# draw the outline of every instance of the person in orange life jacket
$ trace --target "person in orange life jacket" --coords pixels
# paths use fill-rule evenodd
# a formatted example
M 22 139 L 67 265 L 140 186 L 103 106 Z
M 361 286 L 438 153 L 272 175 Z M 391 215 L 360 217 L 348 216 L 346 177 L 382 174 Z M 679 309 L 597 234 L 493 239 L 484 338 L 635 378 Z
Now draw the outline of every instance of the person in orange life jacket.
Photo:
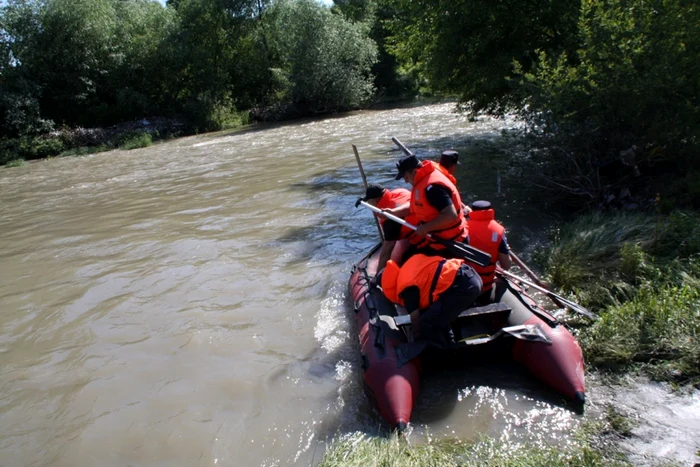
M 459 161 L 459 152 L 452 150 L 446 150 L 441 153 L 441 156 L 439 162 L 436 166 L 443 174 L 445 174 L 456 187 L 457 183 L 455 176 L 457 165 L 461 165 Z M 466 216 L 472 209 L 467 205 L 463 204 L 462 208 Z
M 358 207 L 361 200 L 380 209 L 394 208 L 410 201 L 410 191 L 403 188 L 399 188 L 392 190 L 388 190 L 380 185 L 371 184 L 367 188 L 364 198 L 359 198 L 355 206 Z M 396 241 L 402 238 L 406 238 L 411 232 L 411 230 L 394 221 L 379 216 L 384 239 L 381 249 L 378 262 L 377 271 L 381 271 L 385 266 L 390 257 Z
M 495 277 L 495 269 L 497 261 L 503 269 L 509 269 L 511 265 L 509 246 L 505 234 L 505 228 L 495 220 L 495 212 L 488 201 L 476 201 L 472 203 L 468 223 L 469 234 L 468 241 L 470 245 L 490 254 L 492 259 L 490 265 L 483 267 L 474 264 L 474 268 L 481 278 L 483 283 L 482 293 L 491 291 Z
M 459 160 L 459 155 L 457 151 L 451 150 L 444 150 L 441 154 L 439 165 L 442 170 L 451 181 L 456 185 L 455 172 L 456 174 L 457 165 L 460 165 Z
M 380 281 L 383 292 L 388 299 L 403 306 L 409 311 L 417 340 L 443 348 L 449 347 L 452 342 L 450 323 L 456 319 L 461 312 L 469 307 L 477 298 L 481 292 L 482 282 L 478 274 L 462 259 L 455 258 L 449 259 L 438 256 L 427 256 L 419 253 L 412 256 L 400 267 L 390 259 L 381 276 Z
M 461 241 L 467 237 L 467 224 L 463 213 L 461 197 L 454 184 L 439 170 L 435 169 L 434 164 L 420 161 L 416 156 L 406 156 L 396 163 L 398 171 L 396 179 L 402 179 L 413 186 L 410 202 L 398 207 L 385 210 L 396 216 L 405 218 L 409 216 L 416 223 L 418 228 L 408 240 L 412 243 L 413 249 L 428 254 L 449 254 L 442 244 L 435 243 L 424 237 L 429 233 L 440 238 Z

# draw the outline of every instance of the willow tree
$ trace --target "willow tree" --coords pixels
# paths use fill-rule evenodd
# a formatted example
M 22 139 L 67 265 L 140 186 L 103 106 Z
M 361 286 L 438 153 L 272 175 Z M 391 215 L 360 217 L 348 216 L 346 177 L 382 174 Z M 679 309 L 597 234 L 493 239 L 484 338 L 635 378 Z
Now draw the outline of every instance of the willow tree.
M 329 8 L 311 0 L 278 0 L 269 10 L 270 42 L 278 58 L 277 67 L 280 81 L 285 83 L 280 93 L 280 102 L 294 105 L 299 114 L 314 113 L 355 108 L 367 102 L 373 95 L 374 89 L 371 68 L 377 57 L 376 43 L 368 37 L 370 24 L 363 22 L 351 22 L 341 15 L 332 13 Z

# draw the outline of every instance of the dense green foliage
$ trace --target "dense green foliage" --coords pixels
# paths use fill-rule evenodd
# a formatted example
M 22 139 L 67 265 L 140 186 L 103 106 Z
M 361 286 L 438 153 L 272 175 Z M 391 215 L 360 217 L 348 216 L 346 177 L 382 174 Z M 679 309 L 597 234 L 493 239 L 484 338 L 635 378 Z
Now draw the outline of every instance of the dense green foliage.
M 406 69 L 418 74 L 426 86 L 439 91 L 455 94 L 474 111 L 487 110 L 500 113 L 518 106 L 523 101 L 516 79 L 518 70 L 532 70 L 539 50 L 555 53 L 572 48 L 575 36 L 579 2 L 567 0 L 525 0 L 486 2 L 475 0 L 418 0 L 386 0 L 397 10 L 397 15 L 388 22 L 393 35 L 388 39 L 392 50 Z
M 180 0 L 165 7 L 152 0 L 10 0 L 0 8 L 0 164 L 18 157 L 30 159 L 58 154 L 68 142 L 42 136 L 62 126 L 104 127 L 149 116 L 176 117 L 184 122 L 186 131 L 208 131 L 246 124 L 250 108 L 256 117 L 277 118 L 350 109 L 366 104 L 373 94 L 371 69 L 376 60 L 376 45 L 369 36 L 370 22 L 350 22 L 341 14 L 332 14 L 329 8 L 311 0 Z
M 589 214 L 559 230 L 554 247 L 540 253 L 549 279 L 585 305 L 600 313 L 602 319 L 580 329 L 579 336 L 588 364 L 600 368 L 624 369 L 636 366 L 654 378 L 679 382 L 700 384 L 700 251 L 700 216 L 676 211 L 670 215 Z
M 654 188 L 689 205 L 700 207 L 697 164 L 700 144 L 700 9 L 696 2 L 685 0 L 586 0 L 581 3 L 576 36 L 577 49 L 560 51 L 538 50 L 537 65 L 530 70 L 521 69 L 521 81 L 528 105 L 522 113 L 545 137 L 537 160 L 549 179 L 557 182 L 572 193 L 586 195 L 596 202 L 623 187 L 643 184 L 644 175 L 656 177 L 669 174 Z M 653 197 L 653 190 L 644 194 Z
M 393 5 L 396 15 L 387 21 L 391 35 L 385 39 L 406 72 L 416 74 L 422 87 L 458 96 L 465 109 L 502 113 L 515 110 L 529 123 L 526 133 L 530 140 L 531 156 L 526 162 L 537 182 L 589 205 L 601 205 L 624 189 L 641 198 L 652 199 L 657 191 L 689 206 L 700 207 L 700 176 L 697 165 L 700 142 L 700 8 L 693 0 L 608 0 L 483 2 L 472 0 L 447 1 L 386 0 L 378 3 Z
M 370 99 L 374 91 L 368 71 L 376 60 L 376 45 L 368 36 L 368 23 L 352 23 L 322 7 L 312 0 L 280 0 L 269 10 L 271 32 L 269 36 L 279 59 L 279 80 L 289 85 L 282 87 L 284 101 L 295 105 L 299 113 L 304 114 L 356 108 Z

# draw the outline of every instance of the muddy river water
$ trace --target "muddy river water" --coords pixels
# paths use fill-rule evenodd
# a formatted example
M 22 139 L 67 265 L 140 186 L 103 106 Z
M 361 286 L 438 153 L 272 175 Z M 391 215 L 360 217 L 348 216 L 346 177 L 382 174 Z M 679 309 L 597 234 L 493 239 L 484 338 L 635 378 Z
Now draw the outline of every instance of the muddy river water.
M 358 346 L 346 291 L 350 268 L 378 239 L 370 213 L 353 206 L 364 190 L 351 145 L 357 145 L 369 181 L 396 188 L 394 163 L 401 155 L 390 139 L 395 135 L 421 157 L 434 158 L 445 148 L 459 149 L 463 163 L 457 172 L 464 200 L 491 199 L 515 249 L 525 255 L 545 239 L 552 218 L 519 192 L 497 148 L 502 129 L 518 125 L 514 120 L 469 119 L 452 111 L 452 104 L 436 104 L 357 113 L 178 139 L 141 149 L 43 161 L 0 171 L 0 466 L 230 465 L 235 466 L 314 465 L 333 436 L 356 431 L 381 433 L 380 419 L 362 394 Z M 473 440 L 482 433 L 522 443 L 565 443 L 584 418 L 571 412 L 516 366 L 427 374 L 409 435 L 416 442 L 445 435 Z M 659 385 L 633 385 L 625 399 L 622 390 L 597 385 L 592 379 L 587 417 L 599 417 L 607 403 L 618 403 L 641 420 L 629 446 L 643 464 L 661 453 L 686 464 L 696 460 L 700 430 L 700 402 L 697 396 L 675 396 Z

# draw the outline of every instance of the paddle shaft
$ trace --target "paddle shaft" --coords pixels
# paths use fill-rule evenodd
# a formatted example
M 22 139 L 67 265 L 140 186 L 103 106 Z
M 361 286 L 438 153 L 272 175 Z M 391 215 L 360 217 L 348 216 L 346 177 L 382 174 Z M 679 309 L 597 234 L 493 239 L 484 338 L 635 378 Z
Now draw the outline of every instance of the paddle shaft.
M 407 155 L 409 156 L 413 156 L 415 154 L 407 148 L 399 139 L 395 137 L 391 137 L 392 141 Z
M 517 265 L 535 282 L 542 287 L 545 287 L 545 285 L 541 280 L 538 275 L 527 266 L 515 253 L 511 251 L 510 256 Z M 566 305 L 558 299 L 556 297 L 550 296 L 550 299 L 557 305 L 561 307 L 566 307 Z
M 357 149 L 354 143 L 352 146 L 364 184 L 366 190 L 368 188 L 368 184 L 366 176 L 364 172 L 360 157 Z M 375 215 L 374 217 L 376 225 L 378 229 L 381 240 L 384 241 L 384 235 L 378 217 Z
M 562 304 L 572 310 L 592 319 L 598 319 L 598 317 L 585 308 L 573 302 L 550 291 L 549 290 L 534 283 L 526 280 L 512 273 L 508 272 L 497 266 L 496 268 L 496 272 L 501 275 L 518 281 L 531 287 L 545 294 L 551 298 L 555 298 L 562 302 Z
M 443 245 L 455 254 L 466 260 L 484 267 L 491 263 L 491 255 L 469 245 L 449 240 L 439 238 L 430 234 L 426 234 L 428 238 Z M 363 201 L 359 202 L 374 212 L 415 231 L 417 227 L 398 217 L 384 211 Z

